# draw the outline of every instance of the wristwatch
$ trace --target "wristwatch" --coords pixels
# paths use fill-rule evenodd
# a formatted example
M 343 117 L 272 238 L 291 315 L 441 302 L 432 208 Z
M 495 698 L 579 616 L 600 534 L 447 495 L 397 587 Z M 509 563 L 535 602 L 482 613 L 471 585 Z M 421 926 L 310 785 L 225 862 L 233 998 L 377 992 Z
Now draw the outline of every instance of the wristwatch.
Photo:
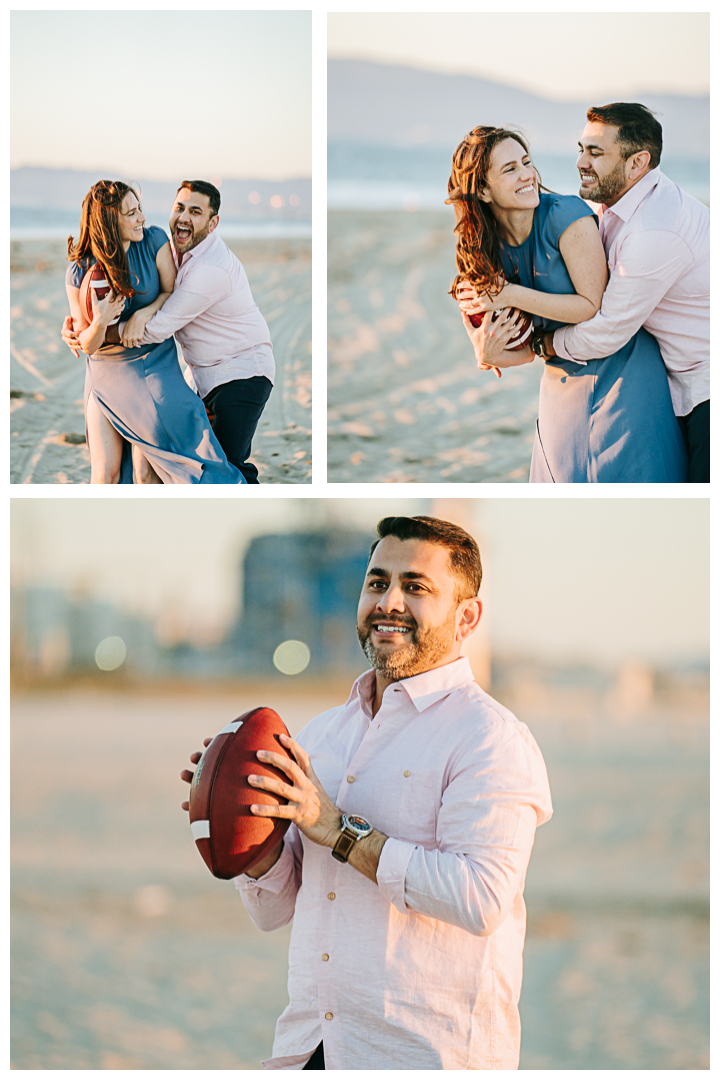
M 341 821 L 341 833 L 332 850 L 332 857 L 343 863 L 347 863 L 349 855 L 357 841 L 369 836 L 373 831 L 373 827 L 368 821 L 356 815 L 350 815 L 343 813 Z
M 544 336 L 546 331 L 542 330 L 536 330 L 532 340 L 532 349 L 537 356 L 543 359 L 548 359 L 549 355 L 545 347 Z

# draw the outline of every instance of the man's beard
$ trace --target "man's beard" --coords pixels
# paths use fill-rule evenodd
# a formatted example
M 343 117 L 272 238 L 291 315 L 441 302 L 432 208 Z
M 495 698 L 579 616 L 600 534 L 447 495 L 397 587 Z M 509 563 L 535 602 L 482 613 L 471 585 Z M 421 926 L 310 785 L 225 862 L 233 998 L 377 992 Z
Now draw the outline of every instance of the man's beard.
M 197 246 L 209 235 L 211 221 L 208 225 L 198 233 L 192 230 L 188 244 L 184 249 L 184 251 L 188 251 Z M 177 240 L 175 234 L 175 229 L 173 229 L 172 234 L 175 245 L 177 250 Z
M 602 179 L 597 178 L 596 186 L 591 189 L 581 187 L 578 195 L 585 200 L 606 204 L 609 200 L 613 200 L 623 192 L 627 182 L 625 174 L 625 163 L 621 161 L 612 172 Z
M 378 675 L 391 681 L 395 681 L 407 678 L 430 669 L 450 654 L 455 641 L 455 613 L 453 609 L 443 624 L 429 628 L 422 633 L 417 630 L 417 625 L 403 622 L 403 626 L 410 626 L 409 640 L 400 647 L 386 650 L 382 647 L 376 649 L 371 640 L 373 619 L 377 622 L 377 616 L 373 615 L 362 625 L 357 625 L 357 636 L 363 650 L 371 665 Z

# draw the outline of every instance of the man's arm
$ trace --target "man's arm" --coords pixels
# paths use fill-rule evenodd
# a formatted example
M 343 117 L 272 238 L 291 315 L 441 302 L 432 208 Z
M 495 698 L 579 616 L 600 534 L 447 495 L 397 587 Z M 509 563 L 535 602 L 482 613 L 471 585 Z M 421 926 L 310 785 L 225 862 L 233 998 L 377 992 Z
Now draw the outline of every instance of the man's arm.
M 643 325 L 673 284 L 693 266 L 693 254 L 684 240 L 673 233 L 655 231 L 630 234 L 623 243 L 618 262 L 613 270 L 598 313 L 592 319 L 574 326 L 565 326 L 546 336 L 546 344 L 552 338 L 553 354 L 568 360 L 582 362 L 611 355 L 624 346 Z
M 551 809 L 545 769 L 537 748 L 514 732 L 495 746 L 484 746 L 466 755 L 466 762 L 443 792 L 437 827 L 438 848 L 426 849 L 412 843 L 391 838 L 377 831 L 354 845 L 348 860 L 355 869 L 377 883 L 382 895 L 402 913 L 416 912 L 460 927 L 477 936 L 493 933 L 510 911 L 525 875 L 538 823 L 548 819 Z M 272 791 L 290 800 L 283 806 L 253 805 L 250 810 L 257 815 L 289 817 L 311 841 L 332 848 L 340 833 L 340 812 L 323 789 L 304 750 L 289 737 L 280 736 L 296 762 L 269 751 L 258 751 L 262 760 L 283 770 L 294 783 L 290 784 L 272 778 L 248 777 L 253 786 Z
M 150 319 L 145 328 L 141 344 L 158 343 L 170 338 L 177 331 L 200 316 L 214 304 L 227 297 L 230 292 L 230 280 L 228 275 L 222 268 L 202 265 L 192 275 L 188 274 L 180 283 L 176 283 L 174 292 L 165 302 L 161 310 Z

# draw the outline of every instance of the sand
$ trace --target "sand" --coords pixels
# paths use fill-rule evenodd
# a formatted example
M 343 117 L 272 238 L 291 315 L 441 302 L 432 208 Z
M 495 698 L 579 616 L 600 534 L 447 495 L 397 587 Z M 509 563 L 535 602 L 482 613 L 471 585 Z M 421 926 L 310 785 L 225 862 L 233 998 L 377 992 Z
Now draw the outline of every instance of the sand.
M 84 360 L 75 358 L 60 338 L 61 323 L 68 311 L 64 282 L 66 248 L 61 242 L 13 241 L 11 249 L 11 482 L 29 484 L 90 483 L 89 455 L 85 443 L 83 411 Z M 311 482 L 311 249 L 309 240 L 248 240 L 228 243 L 246 268 L 255 300 L 270 326 L 278 376 L 254 440 L 251 459 L 257 465 L 261 484 L 305 484 Z
M 506 372 L 500 380 L 491 372 L 479 371 L 456 304 L 447 293 L 455 275 L 453 213 L 403 212 L 392 213 L 335 211 L 328 214 L 328 480 L 336 482 L 443 482 L 456 483 L 527 482 L 537 409 L 540 361 Z
M 180 803 L 188 788 L 177 775 L 202 738 L 260 701 L 275 706 L 294 734 L 311 716 L 344 699 L 348 686 L 287 679 L 228 690 L 81 688 L 15 694 L 12 729 L 12 1068 L 22 1069 L 254 1069 L 270 1054 L 275 1022 L 286 1003 L 288 929 L 262 934 L 250 921 L 232 884 L 212 879 L 193 844 Z M 522 1069 L 708 1069 L 708 738 L 703 716 L 665 722 L 649 715 L 642 725 L 614 725 L 608 718 L 539 720 L 527 708 L 522 713 L 544 752 L 553 793 L 555 817 L 538 832 L 527 880 L 528 931 L 524 959 Z

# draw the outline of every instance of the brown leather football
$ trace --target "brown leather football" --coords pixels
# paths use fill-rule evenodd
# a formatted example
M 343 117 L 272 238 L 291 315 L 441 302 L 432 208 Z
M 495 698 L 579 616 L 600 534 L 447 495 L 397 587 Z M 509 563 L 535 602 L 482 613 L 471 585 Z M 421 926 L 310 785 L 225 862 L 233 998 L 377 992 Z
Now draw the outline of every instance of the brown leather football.
M 275 777 L 287 782 L 289 777 L 279 769 L 262 763 L 255 754 L 260 749 L 273 750 L 293 760 L 277 736 L 289 733 L 280 716 L 272 708 L 260 707 L 247 712 L 221 730 L 205 750 L 196 768 L 190 789 L 189 812 L 192 835 L 203 859 L 214 876 L 223 879 L 230 879 L 242 873 L 278 843 L 290 825 L 289 819 L 254 816 L 249 809 L 250 804 L 286 804 L 287 800 L 249 784 L 246 777 L 251 774 Z
M 80 285 L 79 298 L 81 308 L 85 313 L 89 323 L 93 321 L 92 297 L 90 287 L 94 290 L 98 299 L 104 299 L 111 291 L 111 286 L 107 278 L 106 272 L 100 264 L 95 262 L 85 274 Z M 121 316 L 119 315 L 109 324 L 112 325 L 120 320 Z

